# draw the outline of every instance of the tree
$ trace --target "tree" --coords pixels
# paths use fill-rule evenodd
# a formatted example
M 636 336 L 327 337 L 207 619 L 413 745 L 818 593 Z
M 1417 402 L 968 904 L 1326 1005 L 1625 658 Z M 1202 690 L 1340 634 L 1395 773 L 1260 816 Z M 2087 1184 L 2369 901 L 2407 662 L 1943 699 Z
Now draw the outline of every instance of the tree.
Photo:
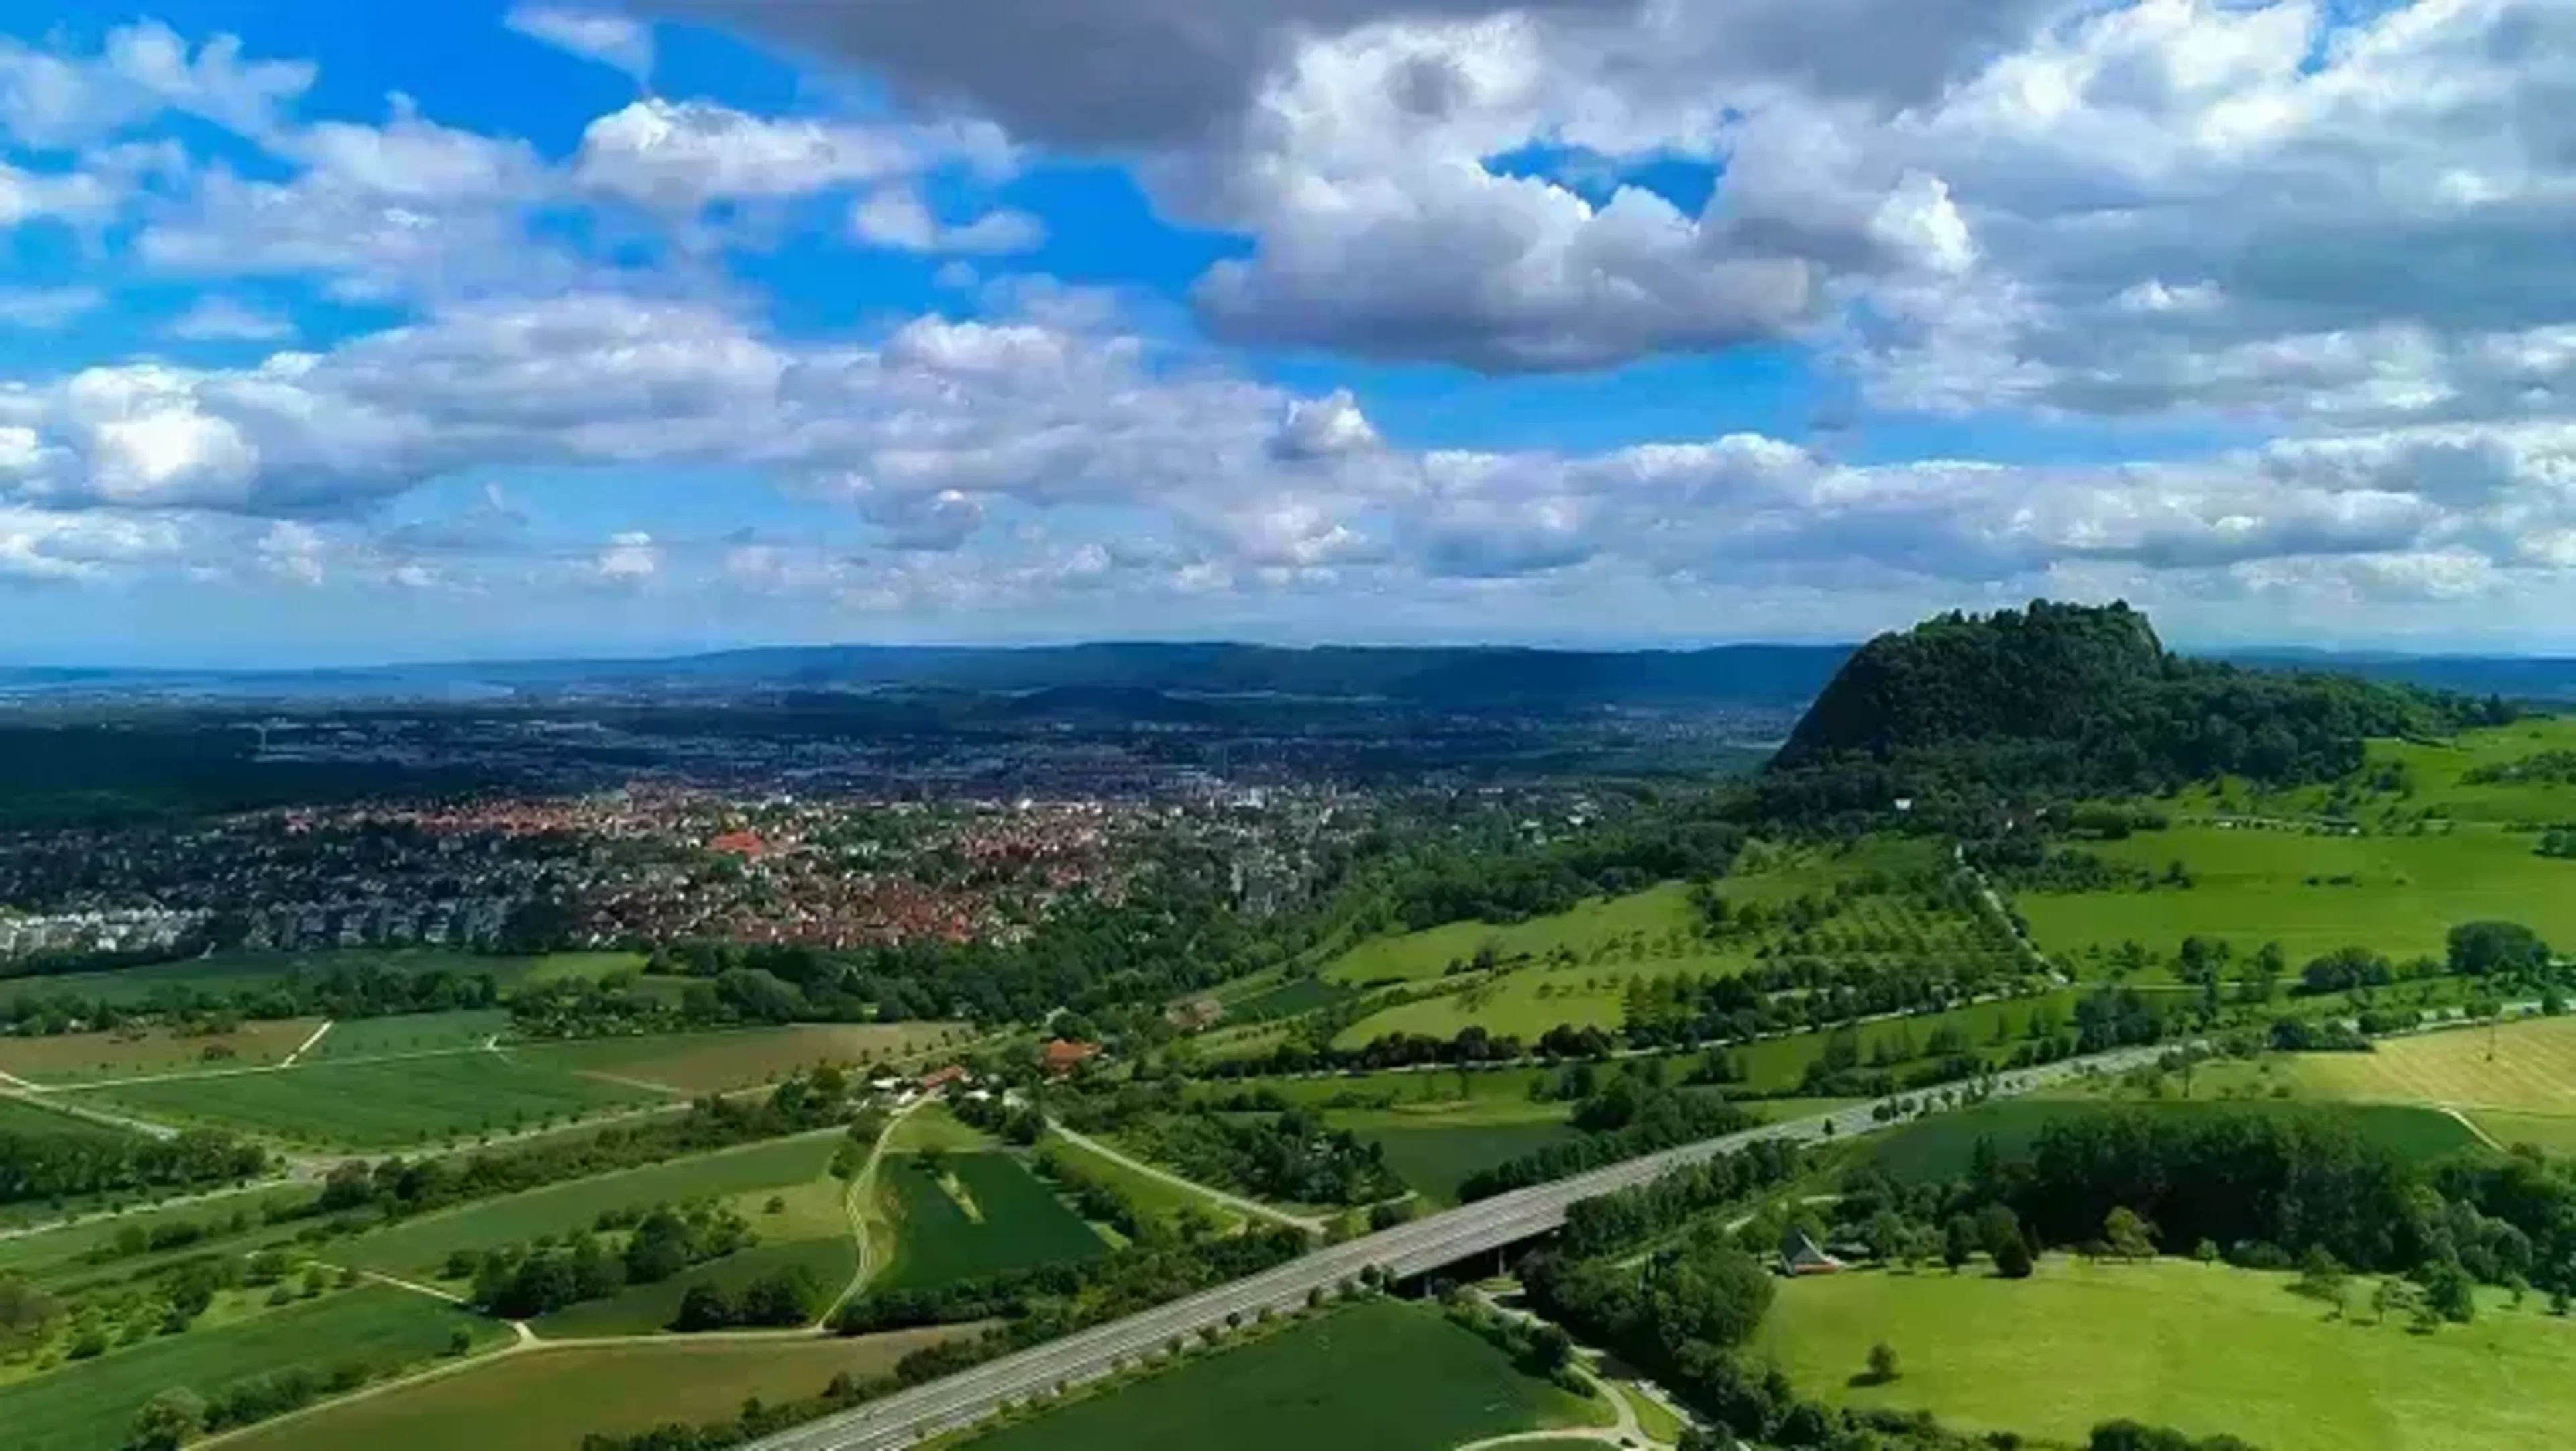
M 1975 1222 L 1980 1245 L 1988 1255 L 2000 1261 L 2006 1243 L 2019 1244 L 2026 1249 L 2019 1218 L 2008 1205 L 1990 1204 L 1980 1211 Z
M 1527 1354 L 1527 1365 L 1533 1373 L 1542 1377 L 1552 1377 L 1572 1363 L 1574 1348 L 1572 1337 L 1561 1327 L 1546 1323 L 1532 1333 Z
M 1952 1217 L 1945 1226 L 1943 1252 L 1944 1263 L 1955 1273 L 1972 1260 L 1980 1245 L 1980 1238 L 1977 1223 L 1964 1213 Z
M 2311 1247 L 2302 1260 L 2300 1277 L 2295 1286 L 2298 1293 L 2340 1306 L 2348 1279 L 2345 1267 L 2321 1245 Z
M 2448 965 L 2453 973 L 2482 976 L 2499 973 L 2531 972 L 2544 968 L 2550 963 L 2550 948 L 2533 930 L 2519 923 L 2495 921 L 2462 923 L 2452 928 L 2447 937 Z
M 2114 1253 L 2127 1260 L 2146 1260 L 2154 1258 L 2156 1250 L 2153 1240 L 2153 1228 L 2133 1210 L 2122 1206 L 2113 1208 L 2105 1219 L 2104 1238 Z
M 2026 1279 L 2034 1272 L 2034 1261 L 2026 1243 L 2016 1231 L 1996 1254 L 1997 1272 L 2003 1277 L 2009 1279 Z
M 1867 1227 L 1866 1238 L 1873 1256 L 1883 1262 L 1893 1264 L 1903 1258 L 1909 1234 L 1905 1220 L 1893 1210 L 1881 1209 L 1873 1215 Z
M 2469 1323 L 2475 1316 L 2474 1287 L 2468 1275 L 2457 1262 L 2445 1260 L 2434 1265 L 2425 1275 L 2426 1307 L 2443 1319 L 2458 1323 Z
M 1867 1355 L 1867 1384 L 1884 1385 L 1896 1381 L 1901 1373 L 1898 1354 L 1884 1341 L 1873 1344 Z
M 128 1451 L 175 1451 L 204 1429 L 206 1409 L 204 1401 L 193 1392 L 184 1388 L 173 1388 L 159 1393 L 143 1406 L 137 1415 L 126 1445 Z

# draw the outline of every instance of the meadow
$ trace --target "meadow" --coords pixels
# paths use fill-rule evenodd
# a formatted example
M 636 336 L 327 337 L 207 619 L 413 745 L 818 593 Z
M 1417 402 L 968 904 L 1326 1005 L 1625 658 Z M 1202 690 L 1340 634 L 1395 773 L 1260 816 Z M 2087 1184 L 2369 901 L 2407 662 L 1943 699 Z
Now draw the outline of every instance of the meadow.
M 2529 1114 L 2576 1115 L 2576 1018 L 2540 1018 L 2485 1028 L 2462 1028 L 2382 1040 L 2368 1053 L 2301 1054 L 2285 1060 L 2294 1092 L 2307 1096 L 2369 1102 L 2417 1102 L 2464 1109 L 2498 1109 Z
M 2079 969 L 2130 940 L 2167 957 L 2190 935 L 2228 941 L 2242 958 L 2277 940 L 2293 968 L 2336 948 L 2357 944 L 2399 959 L 2443 955 L 2447 930 L 2462 922 L 2492 918 L 2523 922 L 2553 941 L 2576 943 L 2576 862 L 2540 857 L 2530 836 L 2472 824 L 2422 835 L 2333 835 L 2301 830 L 2200 825 L 2085 845 L 2085 851 L 2161 873 L 2178 861 L 2194 881 L 2191 887 L 2069 893 L 2019 892 L 2013 898 L 2040 950 Z
M 28 1082 L 51 1085 L 166 1073 L 281 1063 L 322 1024 L 319 1018 L 245 1023 L 228 1033 L 181 1036 L 157 1027 L 138 1034 L 92 1033 L 0 1038 L 0 1071 Z
M 1372 937 L 1354 945 L 1322 969 L 1326 981 L 1351 984 L 1438 979 L 1454 964 L 1470 963 L 1487 948 L 1500 960 L 1542 956 L 1562 946 L 1582 957 L 1614 941 L 1623 942 L 1641 934 L 1650 939 L 1693 931 L 1694 919 L 1684 886 L 1672 882 L 1625 896 L 1587 900 L 1562 913 L 1513 924 L 1460 922 L 1404 934 Z
M 1018 1268 L 1096 1257 L 1108 1251 L 1100 1237 L 1013 1158 L 999 1153 L 940 1154 L 934 1164 L 919 1154 L 891 1155 L 881 1162 L 877 1184 L 879 1213 L 895 1227 L 895 1252 L 873 1283 L 915 1289 Z M 954 1192 L 935 1175 L 954 1179 Z
M 499 1357 L 444 1376 L 257 1429 L 234 1444 L 242 1451 L 454 1451 L 565 1451 L 593 1432 L 628 1436 L 669 1424 L 730 1420 L 748 1397 L 774 1404 L 818 1394 L 840 1373 L 864 1380 L 888 1374 L 904 1355 L 968 1332 L 954 1327 L 840 1340 L 741 1342 L 639 1341 L 627 1346 L 546 1348 Z
M 1469 1441 L 1518 1432 L 1608 1421 L 1609 1411 L 1519 1372 L 1500 1351 L 1426 1307 L 1372 1299 L 1189 1362 L 968 1441 L 975 1451 L 1194 1451 L 1209 1445 L 1214 1426 L 1230 1451 L 1444 1451 Z
M 0 1096 L 0 1134 L 16 1134 L 102 1138 L 121 1138 L 131 1136 L 127 1130 L 46 1107 L 40 1099 Z
M 2007 1159 L 2026 1154 L 2048 1123 L 2102 1111 L 2102 1103 L 2073 1099 L 2000 1100 L 1907 1123 L 1871 1140 L 1870 1163 L 1901 1182 L 1920 1183 L 1964 1177 L 1968 1172 L 1980 1141 L 1988 1141 Z M 2481 1146 L 2477 1134 L 2455 1118 L 2430 1108 L 2385 1104 L 2315 1104 L 2216 1100 L 2164 1101 L 2126 1105 L 2142 1111 L 2174 1115 L 2222 1113 L 2325 1116 L 2348 1124 L 2365 1138 L 2418 1163 L 2431 1163 Z
M 227 1325 L 152 1339 L 0 1388 L 0 1423 L 11 1451 L 98 1451 L 123 1445 L 138 1409 L 162 1391 L 182 1386 L 206 1394 L 293 1364 L 326 1372 L 342 1364 L 363 1363 L 379 1373 L 443 1357 L 460 1327 L 486 1346 L 507 1338 L 507 1329 L 412 1293 L 381 1286 L 367 1286 Z
M 234 1129 L 301 1145 L 364 1150 L 402 1148 L 539 1126 L 543 1122 L 655 1102 L 652 1092 L 512 1060 L 498 1053 L 467 1051 L 404 1059 L 304 1065 L 281 1071 L 218 1074 L 81 1090 L 95 1100 L 164 1122 Z
M 751 1087 L 827 1063 L 846 1068 L 933 1050 L 950 1037 L 963 1038 L 963 1025 L 948 1023 L 821 1024 L 662 1036 L 604 1039 L 514 1046 L 511 1055 L 531 1065 L 660 1087 L 676 1093 L 693 1095 Z
M 1581 1135 L 1564 1121 L 1561 1106 L 1557 1115 L 1478 1123 L 1425 1123 L 1419 1116 L 1379 1111 L 1342 1111 L 1326 1116 L 1332 1126 L 1349 1129 L 1382 1150 L 1386 1164 L 1404 1183 L 1433 1205 L 1445 1207 L 1457 1203 L 1459 1186 L 1474 1174 L 1520 1156 L 1562 1144 Z
M 2576 750 L 2576 717 L 2535 718 L 2507 726 L 2463 732 L 2448 740 L 2373 740 L 2366 744 L 2365 775 L 2393 767 L 2403 773 L 2403 790 L 2367 792 L 2349 811 L 2361 820 L 2374 821 L 2391 810 L 2406 818 L 2430 812 L 2457 820 L 2542 826 L 2576 821 L 2576 784 L 2542 779 L 2466 780 L 2473 773 L 2511 767 L 2545 753 Z M 2253 815 L 2321 814 L 2333 805 L 2334 787 L 2311 786 L 2266 796 L 2235 783 L 2230 793 L 2249 797 Z
M 2476 1322 L 2415 1336 L 2397 1323 L 2373 1324 L 2366 1309 L 2340 1321 L 2291 1291 L 2291 1278 L 2178 1260 L 2097 1266 L 2055 1255 L 2021 1283 L 1978 1274 L 1864 1272 L 1784 1283 L 1751 1351 L 1782 1366 L 1802 1392 L 1853 1405 L 1929 1411 L 1964 1430 L 2003 1430 L 2079 1443 L 2094 1423 L 2122 1415 L 2203 1436 L 2228 1432 L 2268 1451 L 2535 1451 L 2565 1445 L 2565 1427 L 2576 1413 L 2576 1325 L 2488 1298 Z M 1900 1356 L 1901 1377 L 1885 1385 L 1853 1384 L 1873 1343 L 1884 1341 Z
M 842 1137 L 835 1131 L 763 1143 L 550 1186 L 415 1218 L 359 1237 L 332 1251 L 338 1259 L 367 1268 L 402 1274 L 435 1273 L 453 1251 L 495 1248 L 590 1227 L 602 1212 L 661 1203 L 777 1192 L 827 1180 L 827 1168 Z
M 297 1061 L 308 1063 L 480 1046 L 509 1032 L 512 1017 L 505 1009 L 486 1009 L 334 1021 L 329 1032 Z

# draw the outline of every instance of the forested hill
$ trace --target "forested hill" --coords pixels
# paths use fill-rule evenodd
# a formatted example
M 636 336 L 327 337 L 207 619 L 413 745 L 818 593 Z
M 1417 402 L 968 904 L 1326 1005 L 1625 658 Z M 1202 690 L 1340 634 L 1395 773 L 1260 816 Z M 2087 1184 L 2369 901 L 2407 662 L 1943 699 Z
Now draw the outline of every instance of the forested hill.
M 1873 640 L 1854 655 L 1814 702 L 1766 773 L 1761 793 L 1774 814 L 1804 816 L 1883 811 L 1898 797 L 1921 798 L 1928 810 L 2096 793 L 2140 792 L 2226 773 L 2272 782 L 2330 779 L 2359 767 L 2365 737 L 2437 733 L 2511 717 L 2505 704 L 2342 675 L 2251 670 L 2166 652 L 2146 616 L 2122 604 L 2093 607 L 2036 602 L 2027 609 L 1977 617 L 1951 613 Z

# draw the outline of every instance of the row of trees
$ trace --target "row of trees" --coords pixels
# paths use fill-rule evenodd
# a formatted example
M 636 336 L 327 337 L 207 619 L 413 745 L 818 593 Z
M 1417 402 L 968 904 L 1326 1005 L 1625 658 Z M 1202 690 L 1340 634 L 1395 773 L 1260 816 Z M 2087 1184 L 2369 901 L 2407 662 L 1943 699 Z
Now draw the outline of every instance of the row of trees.
M 677 1208 L 660 1204 L 635 1216 L 621 1243 L 592 1232 L 574 1233 L 561 1242 L 494 1248 L 477 1254 L 461 1252 L 447 1263 L 448 1278 L 471 1278 L 470 1302 L 481 1310 L 505 1319 L 528 1319 L 588 1300 L 606 1298 L 631 1285 L 665 1282 L 689 1268 L 735 1254 L 758 1242 L 747 1221 L 734 1212 L 716 1205 L 698 1204 Z
M 35 1202 L 104 1194 L 183 1191 L 240 1182 L 265 1173 L 270 1159 L 266 1151 L 229 1133 L 215 1130 L 187 1130 L 168 1140 L 93 1131 L 85 1126 L 70 1126 L 63 1132 L 0 1130 L 0 1204 Z

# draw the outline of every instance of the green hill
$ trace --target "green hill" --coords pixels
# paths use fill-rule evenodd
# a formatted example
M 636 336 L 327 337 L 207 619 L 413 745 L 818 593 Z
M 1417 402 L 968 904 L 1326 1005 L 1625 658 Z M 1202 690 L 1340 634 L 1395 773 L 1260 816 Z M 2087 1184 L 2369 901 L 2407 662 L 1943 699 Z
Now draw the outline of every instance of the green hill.
M 1883 812 L 1898 798 L 1916 798 L 1928 812 L 1954 813 L 1998 802 L 2134 794 L 2223 775 L 2281 784 L 2338 778 L 2362 766 L 2365 738 L 2437 734 L 2511 717 L 2509 706 L 2347 676 L 2261 671 L 2177 656 L 2165 649 L 2146 616 L 2122 604 L 2091 607 L 2044 602 L 1987 616 L 1948 614 L 1873 640 L 1850 659 L 1803 718 L 1756 788 L 1770 816 L 1795 818 Z

